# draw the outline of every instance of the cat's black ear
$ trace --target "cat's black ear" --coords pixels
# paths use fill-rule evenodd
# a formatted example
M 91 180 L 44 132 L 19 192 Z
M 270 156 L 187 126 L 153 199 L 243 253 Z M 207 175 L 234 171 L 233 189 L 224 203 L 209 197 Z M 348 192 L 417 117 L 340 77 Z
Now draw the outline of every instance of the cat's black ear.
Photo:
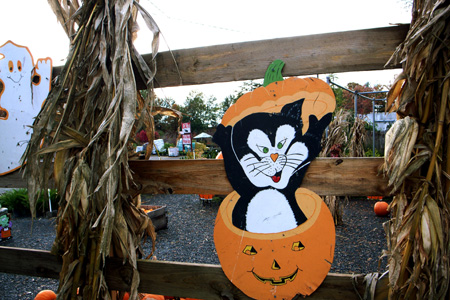
M 231 131 L 232 127 L 230 126 L 225 127 L 224 125 L 220 124 L 217 127 L 216 131 L 214 134 L 212 139 L 214 143 L 218 144 L 221 148 L 225 148 L 226 146 L 229 142 L 231 138 Z
M 281 115 L 285 117 L 290 118 L 301 121 L 302 111 L 302 106 L 305 99 L 303 98 L 293 102 L 285 105 L 282 109 L 280 113 Z
M 329 114 L 324 115 L 319 121 L 315 115 L 310 115 L 309 118 L 309 127 L 307 133 L 314 136 L 321 137 L 323 133 L 326 128 L 330 123 L 332 118 L 332 113 L 327 113 Z

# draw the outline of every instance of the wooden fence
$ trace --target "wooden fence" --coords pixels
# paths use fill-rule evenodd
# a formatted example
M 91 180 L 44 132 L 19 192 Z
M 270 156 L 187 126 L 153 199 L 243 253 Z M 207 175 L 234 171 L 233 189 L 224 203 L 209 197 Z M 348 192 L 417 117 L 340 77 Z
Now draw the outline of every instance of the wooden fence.
M 370 70 L 382 70 L 389 57 L 406 36 L 408 25 L 334 33 L 233 44 L 175 51 L 171 53 L 160 53 L 157 57 L 158 70 L 157 81 L 160 87 L 169 86 L 256 79 L 261 78 L 270 62 L 281 57 L 286 63 L 283 75 L 292 76 Z M 139 260 L 138 266 L 141 280 L 138 291 L 203 299 L 249 299 L 228 280 L 219 266 L 211 265 Z M 232 189 L 226 177 L 222 160 L 200 160 L 144 161 L 129 161 L 137 183 L 129 193 L 193 193 L 228 194 Z M 388 195 L 386 180 L 377 173 L 384 160 L 379 158 L 317 158 L 309 168 L 302 185 L 320 195 L 347 195 L 351 196 Z M 0 247 L 0 272 L 58 279 L 62 259 L 40 250 Z M 364 275 L 336 274 L 330 273 L 317 291 L 312 294 L 311 299 L 361 299 L 365 291 Z M 126 290 L 130 284 L 130 266 L 123 265 L 121 260 L 109 259 L 106 265 L 106 279 L 111 289 Z M 27 186 L 19 171 L 5 176 L 0 176 L 0 187 L 12 188 Z M 387 299 L 387 277 L 377 282 L 376 299 Z M 137 75 L 138 86 L 142 86 L 142 82 Z M 55 68 L 54 74 L 58 74 L 60 68 Z

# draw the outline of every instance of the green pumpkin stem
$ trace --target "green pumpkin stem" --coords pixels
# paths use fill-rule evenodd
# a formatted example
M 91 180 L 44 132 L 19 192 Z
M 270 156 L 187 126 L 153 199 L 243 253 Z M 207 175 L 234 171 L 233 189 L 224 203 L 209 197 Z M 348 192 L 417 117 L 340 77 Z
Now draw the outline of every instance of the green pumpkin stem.
M 265 74 L 263 85 L 265 87 L 271 83 L 273 82 L 280 81 L 284 80 L 281 72 L 285 64 L 282 60 L 274 60 L 269 66 Z

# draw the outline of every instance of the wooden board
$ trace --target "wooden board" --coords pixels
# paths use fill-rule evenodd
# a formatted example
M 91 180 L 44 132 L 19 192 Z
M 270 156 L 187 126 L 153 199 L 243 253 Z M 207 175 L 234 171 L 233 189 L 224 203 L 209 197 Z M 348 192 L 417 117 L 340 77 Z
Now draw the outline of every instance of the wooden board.
M 233 190 L 227 178 L 222 160 L 176 160 L 131 160 L 129 163 L 137 183 L 133 193 L 150 194 L 165 193 L 188 194 L 203 194 L 226 195 Z M 388 195 L 387 180 L 378 174 L 379 167 L 384 163 L 384 158 L 316 158 L 311 164 L 302 182 L 302 186 L 311 190 L 322 196 L 329 195 L 344 196 L 381 196 Z M 0 188 L 17 188 L 26 187 L 26 182 L 21 173 L 17 171 L 11 174 L 0 176 Z
M 267 66 L 276 59 L 282 59 L 286 64 L 283 70 L 283 76 L 299 76 L 356 71 L 383 70 L 386 63 L 398 45 L 403 42 L 409 28 L 409 23 L 398 26 L 312 35 L 247 42 L 179 50 L 158 53 L 156 60 L 158 71 L 156 77 L 157 87 L 163 87 L 259 79 L 264 76 Z M 136 80 L 140 89 L 144 88 L 142 81 L 136 72 Z M 148 64 L 151 60 L 151 54 L 142 55 Z M 61 72 L 62 67 L 56 67 L 53 72 L 56 76 Z M 400 66 L 388 66 L 388 68 L 398 67 Z
M 147 161 L 138 160 L 129 162 L 138 183 L 137 193 L 146 193 L 209 194 L 222 195 L 227 195 L 233 190 L 227 178 L 222 160 L 151 160 Z M 350 196 L 387 195 L 387 180 L 377 173 L 383 162 L 383 158 L 316 158 L 311 164 L 305 176 L 301 186 L 311 190 L 320 195 L 334 195 L 339 196 L 346 195 Z
M 227 279 L 219 265 L 196 264 L 154 261 L 138 260 L 138 267 L 141 281 L 138 290 L 140 292 L 205 299 L 223 299 L 222 296 L 237 300 L 244 299 L 251 299 L 244 295 Z M 62 263 L 60 258 L 54 256 L 47 251 L 7 247 L 0 247 L 0 272 L 14 274 L 58 279 Z M 361 299 L 356 292 L 364 296 L 365 283 L 363 281 L 364 276 L 359 274 L 352 275 L 348 274 L 334 274 L 330 273 L 316 292 L 307 299 L 340 299 L 357 300 Z M 106 262 L 106 280 L 110 288 L 114 290 L 127 290 L 129 287 L 131 272 L 130 266 L 123 264 L 121 259 L 110 259 Z M 387 289 L 387 277 L 377 283 L 376 299 L 387 299 L 386 293 Z
M 134 174 L 137 184 L 133 193 L 152 194 L 162 193 L 227 195 L 233 190 L 227 179 L 222 160 L 176 160 L 134 160 L 128 161 Z M 316 158 L 311 164 L 301 186 L 310 189 L 322 196 L 327 195 L 369 196 L 388 195 L 387 180 L 378 174 L 379 167 L 384 163 L 384 158 Z M 21 173 L 17 171 L 11 174 L 0 176 L 0 188 L 15 188 L 26 187 L 26 182 Z

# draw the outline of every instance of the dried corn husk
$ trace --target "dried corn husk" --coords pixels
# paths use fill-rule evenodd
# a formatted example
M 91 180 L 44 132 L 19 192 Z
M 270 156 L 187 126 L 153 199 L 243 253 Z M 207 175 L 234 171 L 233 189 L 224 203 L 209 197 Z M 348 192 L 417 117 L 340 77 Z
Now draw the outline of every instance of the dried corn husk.
M 365 121 L 359 118 L 356 118 L 352 127 L 351 126 L 350 137 L 350 141 L 348 145 L 348 152 L 350 157 L 363 157 L 365 156 L 365 152 L 364 145 L 366 136 Z
M 152 88 L 156 67 L 154 59 L 158 50 L 159 30 L 151 16 L 134 0 L 107 1 L 49 0 L 49 4 L 69 37 L 71 45 L 67 60 L 33 126 L 34 130 L 26 154 L 30 196 L 33 215 L 35 211 L 35 192 L 47 187 L 51 164 L 54 159 L 54 175 L 61 198 L 57 219 L 57 232 L 52 252 L 61 256 L 63 261 L 57 299 L 111 299 L 113 293 L 109 290 L 103 273 L 107 256 L 121 257 L 124 263 L 131 265 L 133 272 L 131 276 L 131 299 L 136 299 L 139 276 L 137 269 L 137 257 L 143 254 L 140 245 L 142 239 L 146 234 L 154 240 L 155 234 L 150 220 L 144 212 L 136 206 L 139 201 L 126 193 L 133 180 L 128 164 L 128 152 L 136 123 L 145 123 L 149 129 L 149 140 L 153 138 L 152 115 L 153 97 Z M 132 45 L 132 41 L 135 37 L 137 28 L 136 18 L 139 11 L 154 35 L 151 43 L 153 59 L 149 67 Z M 149 98 L 143 99 L 137 91 L 133 66 L 147 84 Z M 82 295 L 77 296 L 77 287 Z
M 392 217 L 386 228 L 388 239 L 388 248 L 386 252 L 389 257 L 390 285 L 389 298 L 394 299 L 449 299 L 449 240 L 448 233 L 450 216 L 448 194 L 450 187 L 450 144 L 449 82 L 450 74 L 448 46 L 450 42 L 450 1 L 440 0 L 414 1 L 412 23 L 406 39 L 397 49 L 389 63 L 402 63 L 403 71 L 392 87 L 388 96 L 388 109 L 396 112 L 401 119 L 398 128 L 392 130 L 387 139 L 384 169 L 395 196 L 391 205 Z

